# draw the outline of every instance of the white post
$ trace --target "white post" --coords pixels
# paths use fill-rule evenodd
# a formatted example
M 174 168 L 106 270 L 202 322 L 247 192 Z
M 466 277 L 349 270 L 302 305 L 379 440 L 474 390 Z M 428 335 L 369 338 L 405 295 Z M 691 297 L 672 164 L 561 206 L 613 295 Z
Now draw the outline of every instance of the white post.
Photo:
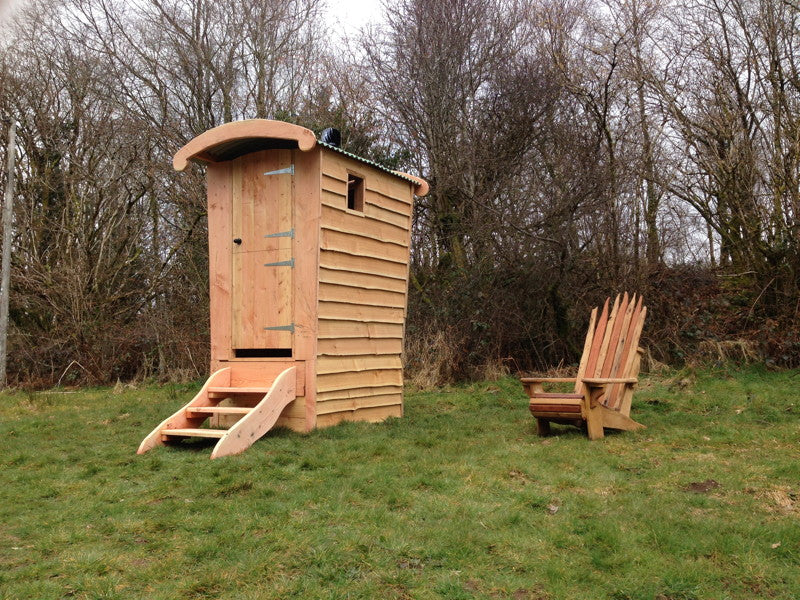
M 13 202 L 15 191 L 14 171 L 16 148 L 15 140 L 16 134 L 16 124 L 12 122 L 9 128 L 7 156 L 7 182 L 2 214 L 2 265 L 0 265 L 0 390 L 6 386 L 7 340 L 9 308 L 12 232 L 13 222 Z

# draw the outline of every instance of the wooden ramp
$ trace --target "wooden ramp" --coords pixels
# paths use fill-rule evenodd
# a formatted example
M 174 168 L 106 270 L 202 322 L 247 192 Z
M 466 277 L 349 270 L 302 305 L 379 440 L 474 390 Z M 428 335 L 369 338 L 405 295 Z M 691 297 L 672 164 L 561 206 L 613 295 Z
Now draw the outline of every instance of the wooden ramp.
M 224 368 L 212 374 L 198 393 L 190 402 L 160 424 L 142 441 L 137 452 L 141 454 L 157 446 L 186 437 L 219 438 L 211 454 L 211 459 L 240 453 L 244 451 L 273 427 L 286 406 L 296 399 L 296 367 L 289 367 L 279 374 L 271 385 L 243 387 L 231 387 L 231 368 Z M 209 417 L 239 418 L 229 429 L 215 429 L 201 427 Z M 254 407 L 219 405 L 224 400 L 251 400 L 260 397 Z

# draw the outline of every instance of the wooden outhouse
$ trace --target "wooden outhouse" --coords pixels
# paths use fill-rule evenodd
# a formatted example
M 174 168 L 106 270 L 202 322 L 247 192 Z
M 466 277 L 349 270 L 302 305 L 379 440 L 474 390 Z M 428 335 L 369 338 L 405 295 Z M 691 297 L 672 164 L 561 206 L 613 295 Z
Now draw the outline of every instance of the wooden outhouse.
M 279 121 L 251 120 L 223 124 L 194 138 L 174 155 L 174 168 L 182 172 L 190 161 L 206 164 L 207 179 L 210 291 L 211 376 L 194 399 L 157 427 L 140 445 L 139 453 L 174 439 L 193 436 L 220 438 L 211 458 L 242 451 L 276 424 L 303 432 L 349 420 L 377 421 L 403 415 L 403 372 L 402 357 L 409 265 L 409 251 L 413 198 L 427 193 L 428 183 L 418 178 L 390 170 L 321 141 L 308 129 Z

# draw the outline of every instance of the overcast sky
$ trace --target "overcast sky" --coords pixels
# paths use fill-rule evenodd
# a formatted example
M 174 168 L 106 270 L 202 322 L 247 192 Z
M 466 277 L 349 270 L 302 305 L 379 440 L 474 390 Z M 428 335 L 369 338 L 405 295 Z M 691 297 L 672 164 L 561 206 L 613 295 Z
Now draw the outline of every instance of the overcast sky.
M 353 36 L 362 27 L 368 23 L 379 19 L 382 9 L 380 0 L 327 0 L 328 6 L 328 21 L 334 37 L 338 28 L 349 36 Z
M 381 0 L 327 0 L 330 27 L 335 31 L 339 26 L 350 35 L 356 32 L 361 27 L 369 22 L 377 19 L 381 12 Z M 0 0 L 0 18 L 6 16 L 9 8 L 25 0 Z

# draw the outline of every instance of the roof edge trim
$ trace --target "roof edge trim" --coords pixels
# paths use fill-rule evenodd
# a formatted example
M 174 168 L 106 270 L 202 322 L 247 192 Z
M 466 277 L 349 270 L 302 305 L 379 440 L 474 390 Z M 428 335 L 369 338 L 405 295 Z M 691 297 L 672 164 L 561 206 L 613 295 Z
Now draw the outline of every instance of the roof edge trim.
M 398 171 L 393 171 L 393 173 L 405 178 L 412 180 L 416 185 L 414 192 L 415 196 L 421 197 L 425 196 L 429 193 L 430 189 L 429 183 L 425 180 L 419 177 L 406 173 Z
M 223 143 L 239 140 L 259 138 L 289 140 L 296 141 L 301 151 L 308 151 L 314 148 L 317 142 L 315 134 L 309 129 L 286 122 L 263 119 L 252 119 L 226 123 L 206 131 L 188 142 L 173 156 L 173 166 L 176 171 L 184 171 L 191 159 L 206 162 L 213 162 L 205 152 Z

